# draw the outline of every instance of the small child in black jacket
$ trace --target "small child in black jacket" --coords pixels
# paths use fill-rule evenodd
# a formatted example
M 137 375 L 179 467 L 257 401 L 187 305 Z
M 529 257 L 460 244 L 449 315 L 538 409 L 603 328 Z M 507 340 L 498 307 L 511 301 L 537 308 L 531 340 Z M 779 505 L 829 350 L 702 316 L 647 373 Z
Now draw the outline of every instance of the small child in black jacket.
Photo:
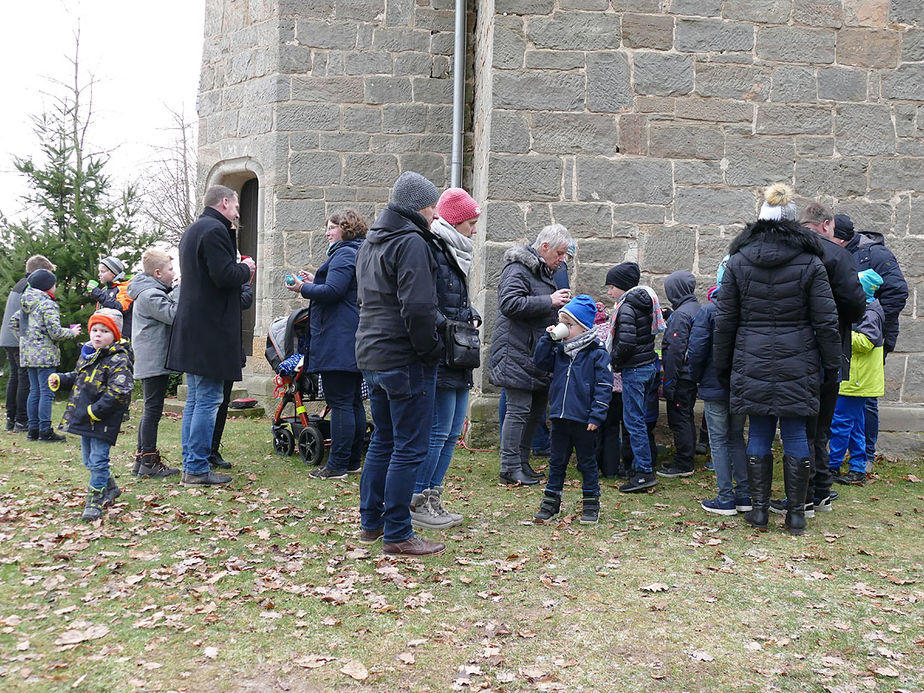
M 123 321 L 122 314 L 116 310 L 104 308 L 93 314 L 88 323 L 90 340 L 83 347 L 74 372 L 50 374 L 48 378 L 49 386 L 54 392 L 61 388 L 73 390 L 65 410 L 62 426 L 70 433 L 81 436 L 83 464 L 90 470 L 90 483 L 82 519 L 89 522 L 100 519 L 104 507 L 110 505 L 121 493 L 110 472 L 109 459 L 110 448 L 117 440 L 124 414 L 128 410 L 133 384 L 133 355 L 127 340 L 122 339 L 121 332 Z
M 573 449 L 577 457 L 577 465 L 582 477 L 583 508 L 580 523 L 593 524 L 598 521 L 600 488 L 595 451 L 596 430 L 605 421 L 614 379 L 609 368 L 609 355 L 593 328 L 596 309 L 595 301 L 588 295 L 578 295 L 559 311 L 560 324 L 548 327 L 536 347 L 534 359 L 537 366 L 553 373 L 548 399 L 551 422 L 551 450 L 548 481 L 540 508 L 533 520 L 540 523 L 558 515 L 568 462 Z

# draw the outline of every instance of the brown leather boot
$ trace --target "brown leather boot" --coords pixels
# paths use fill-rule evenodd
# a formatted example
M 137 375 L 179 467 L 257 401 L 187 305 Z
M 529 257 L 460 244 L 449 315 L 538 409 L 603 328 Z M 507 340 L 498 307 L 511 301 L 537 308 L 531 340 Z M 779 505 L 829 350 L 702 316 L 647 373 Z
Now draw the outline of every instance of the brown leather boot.
M 400 556 L 422 556 L 435 555 L 441 553 L 445 550 L 445 545 L 438 542 L 432 542 L 417 536 L 413 536 L 408 539 L 397 543 L 383 543 L 383 552 L 385 555 Z
M 142 458 L 137 475 L 142 478 L 164 478 L 181 473 L 179 469 L 171 468 L 167 467 L 161 460 L 159 450 L 152 453 L 146 453 L 141 456 Z

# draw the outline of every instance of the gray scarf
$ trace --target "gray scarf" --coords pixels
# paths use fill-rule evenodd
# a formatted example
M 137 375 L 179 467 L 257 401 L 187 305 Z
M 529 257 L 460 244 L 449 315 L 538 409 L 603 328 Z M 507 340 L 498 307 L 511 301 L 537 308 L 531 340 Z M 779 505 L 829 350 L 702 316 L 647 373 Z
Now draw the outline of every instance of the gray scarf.
M 578 352 L 593 343 L 597 341 L 597 330 L 591 329 L 573 338 L 564 341 L 562 344 L 566 355 L 573 360 Z
M 473 245 L 471 239 L 467 238 L 457 231 L 451 224 L 440 218 L 435 218 L 431 226 L 431 232 L 440 238 L 443 239 L 463 273 L 467 276 L 472 265 L 473 251 Z

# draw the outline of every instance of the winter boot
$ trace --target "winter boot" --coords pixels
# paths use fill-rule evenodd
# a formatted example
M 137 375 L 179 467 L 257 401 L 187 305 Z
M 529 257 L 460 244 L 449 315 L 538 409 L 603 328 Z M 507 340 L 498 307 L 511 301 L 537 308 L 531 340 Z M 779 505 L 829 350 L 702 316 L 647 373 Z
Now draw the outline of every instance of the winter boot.
M 760 530 L 766 530 L 769 519 L 769 506 L 773 469 L 773 455 L 758 456 L 748 455 L 747 460 L 748 475 L 751 493 L 752 509 L 745 513 L 745 521 Z
M 539 483 L 538 479 L 528 475 L 518 468 L 510 471 L 501 471 L 499 478 L 500 485 L 515 486 L 519 485 L 526 486 L 535 485 Z
M 110 507 L 115 501 L 122 493 L 121 489 L 117 485 L 113 476 L 110 474 L 105 488 L 103 494 L 103 503 L 104 507 Z
M 6 431 L 9 432 L 13 432 L 15 428 L 15 421 L 14 419 L 10 419 L 8 418 L 6 422 Z
M 429 492 L 428 488 L 422 493 L 417 493 L 413 494 L 409 510 L 413 528 L 422 529 L 440 530 L 449 528 L 452 524 L 452 520 L 446 516 L 440 516 L 433 509 L 430 503 Z
M 544 477 L 544 473 L 538 471 L 533 469 L 528 461 L 521 463 L 521 468 L 523 473 L 527 476 L 536 479 L 540 479 Z
M 84 510 L 81 519 L 87 522 L 92 522 L 101 519 L 104 506 L 104 496 L 106 487 L 96 488 L 89 486 Z
M 38 436 L 38 440 L 44 442 L 61 442 L 66 440 L 66 437 L 55 432 L 52 428 L 39 431 Z
M 533 519 L 535 523 L 543 523 L 553 518 L 560 512 L 561 496 L 550 491 L 546 490 L 539 509 Z
M 584 492 L 582 500 L 582 514 L 580 520 L 580 524 L 597 524 L 599 517 L 599 509 L 600 507 L 599 496 Z
M 429 491 L 429 500 L 431 508 L 440 516 L 447 516 L 452 522 L 452 526 L 456 526 L 462 524 L 463 520 L 463 516 L 459 514 L 450 512 L 443 506 L 441 497 L 443 490 L 443 486 L 433 486 Z
M 785 520 L 785 525 L 791 534 L 798 536 L 803 534 L 806 526 L 805 515 L 805 500 L 811 467 L 811 460 L 807 458 L 797 458 L 792 456 L 784 455 L 783 464 L 784 481 L 788 505 Z
M 138 476 L 140 467 L 142 462 L 142 453 L 137 450 L 136 454 L 131 472 L 132 476 Z
M 142 459 L 138 471 L 138 476 L 142 478 L 164 478 L 181 473 L 179 469 L 171 468 L 167 467 L 161 460 L 159 451 L 152 452 L 141 455 Z
M 28 429 L 27 440 L 32 441 L 37 441 L 39 437 L 39 431 L 36 427 L 36 429 Z

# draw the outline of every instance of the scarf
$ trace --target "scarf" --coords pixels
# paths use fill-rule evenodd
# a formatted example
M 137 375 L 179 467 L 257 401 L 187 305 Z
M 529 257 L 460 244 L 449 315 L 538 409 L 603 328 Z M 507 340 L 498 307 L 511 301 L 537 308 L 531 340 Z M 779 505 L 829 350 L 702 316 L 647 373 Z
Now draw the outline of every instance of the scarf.
M 579 335 L 564 341 L 562 345 L 566 355 L 573 360 L 578 352 L 593 343 L 597 341 L 597 331 L 593 328 Z
M 654 290 L 650 287 L 646 285 L 640 285 L 626 292 L 618 299 L 613 312 L 613 320 L 615 321 L 618 310 L 624 302 L 631 291 L 644 290 L 649 296 L 652 302 L 653 309 L 652 312 L 652 321 L 651 334 L 655 335 L 666 330 L 666 324 L 660 306 L 659 300 Z
M 431 232 L 444 241 L 446 246 L 461 270 L 467 276 L 471 268 L 473 255 L 473 242 L 461 234 L 452 225 L 440 218 L 436 218 L 431 226 Z

